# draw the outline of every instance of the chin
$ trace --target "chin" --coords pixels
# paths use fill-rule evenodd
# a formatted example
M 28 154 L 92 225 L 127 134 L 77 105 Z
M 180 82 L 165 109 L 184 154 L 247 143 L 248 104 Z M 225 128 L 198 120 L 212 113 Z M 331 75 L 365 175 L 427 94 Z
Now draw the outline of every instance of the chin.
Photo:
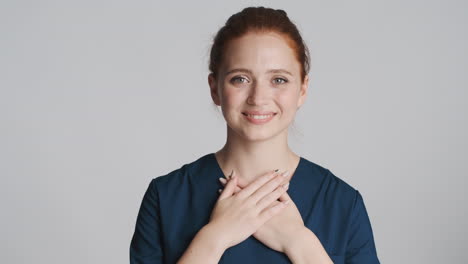
M 241 129 L 237 134 L 239 135 L 247 141 L 256 142 L 266 141 L 274 138 L 281 134 L 281 133 L 285 131 L 277 127 L 273 128 L 266 128 L 262 129 L 248 128 Z
M 274 136 L 270 135 L 256 135 L 246 134 L 248 135 L 244 135 L 245 140 L 251 142 L 259 142 L 266 141 L 272 138 Z

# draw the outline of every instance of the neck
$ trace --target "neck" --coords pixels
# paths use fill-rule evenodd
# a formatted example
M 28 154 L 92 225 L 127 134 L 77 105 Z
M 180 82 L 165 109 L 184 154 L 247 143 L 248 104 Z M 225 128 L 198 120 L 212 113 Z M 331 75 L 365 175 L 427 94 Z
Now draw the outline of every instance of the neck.
M 299 162 L 300 157 L 291 151 L 287 143 L 287 128 L 284 132 L 265 140 L 247 140 L 232 131 L 228 128 L 228 134 L 226 143 L 221 150 L 215 153 L 216 159 L 224 174 L 229 175 L 233 169 L 238 177 L 238 182 L 239 186 L 244 187 L 257 178 L 273 170 L 278 169 L 281 171 L 289 170 L 288 181 L 292 177 Z

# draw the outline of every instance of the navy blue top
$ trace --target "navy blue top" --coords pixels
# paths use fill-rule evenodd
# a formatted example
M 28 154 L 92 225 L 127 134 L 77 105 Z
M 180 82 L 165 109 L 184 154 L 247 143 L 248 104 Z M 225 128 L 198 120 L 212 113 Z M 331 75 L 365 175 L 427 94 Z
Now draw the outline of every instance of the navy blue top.
M 210 215 L 219 196 L 218 189 L 223 187 L 218 179 L 224 175 L 217 161 L 214 153 L 210 153 L 167 174 L 152 179 L 143 197 L 136 221 L 135 231 L 130 244 L 130 264 L 145 264 L 176 263 L 183 254 L 198 231 L 209 222 Z M 316 235 L 334 263 L 379 264 L 370 221 L 360 192 L 336 176 L 331 171 L 301 157 L 299 163 L 291 178 L 288 193 L 296 205 L 306 226 Z M 292 263 L 284 253 L 270 249 L 255 238 L 251 236 L 242 242 L 226 250 L 218 263 L 224 264 L 277 263 Z

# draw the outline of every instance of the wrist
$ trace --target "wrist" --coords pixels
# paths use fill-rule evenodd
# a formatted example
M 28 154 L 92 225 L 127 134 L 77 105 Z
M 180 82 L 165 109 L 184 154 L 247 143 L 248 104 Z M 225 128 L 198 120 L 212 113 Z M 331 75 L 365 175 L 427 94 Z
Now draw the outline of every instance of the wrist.
M 315 235 L 307 227 L 303 227 L 300 232 L 298 232 L 294 239 L 291 240 L 287 245 L 285 249 L 284 253 L 289 256 L 292 255 L 298 255 L 298 253 L 302 250 L 305 245 L 310 245 L 316 242 L 314 240 Z
M 317 237 L 311 230 L 304 226 L 304 229 L 300 232 L 298 236 L 294 241 L 294 242 L 289 244 L 285 251 L 285 253 L 291 261 L 293 263 L 328 263 L 329 258 L 319 239 Z
M 182 264 L 190 263 L 195 264 L 202 263 L 207 264 L 205 263 L 211 264 L 218 263 L 220 259 L 224 253 L 225 249 L 224 245 L 220 239 L 217 235 L 214 229 L 206 225 L 198 231 L 188 247 L 182 256 L 177 263 Z
M 204 237 L 208 242 L 206 242 L 210 244 L 211 248 L 217 252 L 221 252 L 221 255 L 225 250 L 229 248 L 229 244 L 226 239 L 222 236 L 223 232 L 216 226 L 211 223 L 208 223 L 200 229 L 199 234 L 200 232 L 200 236 Z

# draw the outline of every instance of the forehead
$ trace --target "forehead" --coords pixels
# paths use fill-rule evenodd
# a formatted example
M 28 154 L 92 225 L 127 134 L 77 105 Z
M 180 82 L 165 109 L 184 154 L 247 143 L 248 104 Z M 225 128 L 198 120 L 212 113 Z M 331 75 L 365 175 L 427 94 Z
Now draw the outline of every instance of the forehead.
M 265 70 L 272 68 L 286 68 L 294 74 L 299 74 L 300 68 L 299 62 L 297 61 L 295 52 L 288 43 L 287 39 L 283 36 L 275 32 L 259 33 L 250 32 L 238 38 L 231 40 L 227 45 L 224 51 L 223 58 L 223 64 L 222 71 L 227 71 L 231 68 L 241 67 L 250 69 L 255 72 L 256 71 L 262 72 Z

